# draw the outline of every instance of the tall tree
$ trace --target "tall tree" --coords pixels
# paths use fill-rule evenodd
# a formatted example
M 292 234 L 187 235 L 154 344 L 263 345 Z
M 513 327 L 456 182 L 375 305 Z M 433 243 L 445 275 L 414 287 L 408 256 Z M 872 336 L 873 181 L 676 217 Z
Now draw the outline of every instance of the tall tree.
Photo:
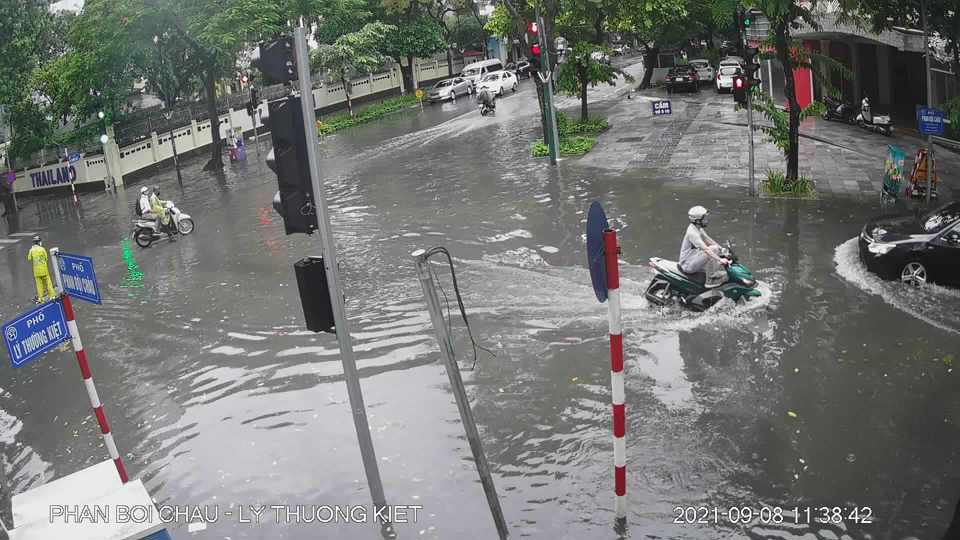
M 385 58 L 383 54 L 378 51 L 378 47 L 388 33 L 393 31 L 397 28 L 378 22 L 366 24 L 360 31 L 342 35 L 332 44 L 322 44 L 313 53 L 311 57 L 311 66 L 317 69 L 326 69 L 342 84 L 349 113 L 354 116 L 351 97 L 350 79 L 356 74 L 365 73 L 370 73 L 384 63 Z
M 386 34 L 380 49 L 383 53 L 392 58 L 400 65 L 406 91 L 411 92 L 415 90 L 414 86 L 413 65 L 415 58 L 427 58 L 443 50 L 447 47 L 438 24 L 424 15 L 412 18 L 403 15 L 392 21 L 394 30 Z M 406 59 L 406 66 L 402 63 Z
M 622 34 L 635 38 L 644 54 L 645 71 L 640 87 L 645 88 L 649 87 L 661 48 L 666 44 L 672 44 L 689 38 L 690 34 L 687 24 L 688 14 L 684 0 L 624 0 L 618 3 L 620 11 L 612 21 L 614 29 Z
M 587 91 L 589 87 L 603 83 L 614 86 L 619 75 L 631 79 L 629 75 L 607 63 L 598 60 L 594 53 L 606 54 L 606 49 L 598 45 L 589 43 L 577 43 L 568 53 L 558 81 L 558 86 L 560 90 L 572 95 L 578 96 L 581 102 L 581 111 L 580 118 L 583 123 L 588 120 L 588 108 Z

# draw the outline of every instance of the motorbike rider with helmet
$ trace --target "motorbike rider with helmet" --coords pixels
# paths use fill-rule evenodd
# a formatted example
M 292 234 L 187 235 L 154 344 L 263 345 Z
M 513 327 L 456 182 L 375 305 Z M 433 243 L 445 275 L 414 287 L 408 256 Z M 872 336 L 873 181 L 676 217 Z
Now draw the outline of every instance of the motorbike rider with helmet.
M 477 102 L 481 107 L 481 113 L 485 107 L 491 111 L 495 111 L 496 104 L 495 103 L 496 99 L 494 94 L 487 89 L 483 89 L 477 96 Z
M 705 207 L 697 205 L 689 209 L 688 214 L 689 224 L 685 232 L 682 242 L 678 265 L 681 271 L 690 276 L 695 280 L 710 286 L 714 284 L 721 283 L 726 279 L 726 273 L 722 268 L 731 262 L 720 254 L 721 246 L 708 235 L 705 230 L 707 224 L 709 212 Z M 711 277 L 708 283 L 707 276 Z
M 170 229 L 171 223 L 171 217 L 165 207 L 166 201 L 159 199 L 160 189 L 158 185 L 153 186 L 153 192 L 150 197 L 149 202 L 152 213 L 157 216 L 158 227 L 158 231 L 165 231 L 167 235 L 172 241 L 173 235 Z

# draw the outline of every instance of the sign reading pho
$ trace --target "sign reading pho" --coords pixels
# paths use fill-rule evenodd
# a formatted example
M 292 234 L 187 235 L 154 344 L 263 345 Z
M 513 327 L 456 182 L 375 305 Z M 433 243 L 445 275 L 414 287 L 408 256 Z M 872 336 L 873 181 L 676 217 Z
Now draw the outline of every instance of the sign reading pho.
M 3 325 L 2 333 L 13 367 L 18 368 L 44 354 L 70 338 L 63 308 L 60 300 L 55 300 L 46 303 L 30 311 L 23 314 L 16 319 Z
M 917 113 L 918 125 L 918 129 L 922 134 L 931 135 L 942 136 L 944 132 L 944 112 L 933 108 L 920 107 Z
M 93 261 L 90 257 L 62 253 L 58 252 L 55 256 L 60 273 L 64 292 L 72 297 L 101 305 L 101 297 L 96 278 Z

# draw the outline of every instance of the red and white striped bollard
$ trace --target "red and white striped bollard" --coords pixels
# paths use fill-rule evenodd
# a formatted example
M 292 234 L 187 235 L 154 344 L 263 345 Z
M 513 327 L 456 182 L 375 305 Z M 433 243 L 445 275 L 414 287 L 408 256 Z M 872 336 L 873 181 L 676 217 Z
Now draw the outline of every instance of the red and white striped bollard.
M 607 286 L 611 365 L 611 386 L 612 396 L 615 490 L 615 511 L 617 520 L 623 522 L 626 518 L 627 503 L 626 498 L 625 393 L 624 366 L 618 260 L 619 250 L 615 231 L 607 228 L 603 233 L 605 264 Z
M 53 268 L 57 287 L 64 310 L 71 339 L 72 348 L 76 354 L 77 360 L 86 389 L 106 446 L 110 456 L 114 462 L 122 483 L 127 483 L 129 479 L 122 459 L 120 455 L 105 415 L 103 405 L 100 400 L 94 384 L 86 353 L 83 347 L 70 298 L 63 290 L 59 266 L 56 261 L 57 248 L 52 248 L 49 253 L 54 260 Z

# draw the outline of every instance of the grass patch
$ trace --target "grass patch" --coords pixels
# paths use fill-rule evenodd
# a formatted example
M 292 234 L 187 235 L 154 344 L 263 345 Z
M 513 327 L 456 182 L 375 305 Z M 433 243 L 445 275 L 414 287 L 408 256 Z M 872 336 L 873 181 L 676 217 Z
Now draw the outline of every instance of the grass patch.
M 579 156 L 588 153 L 597 142 L 596 135 L 609 128 L 609 123 L 605 118 L 593 117 L 584 122 L 572 122 L 564 113 L 560 112 L 557 115 L 557 128 L 560 141 L 560 156 Z M 541 138 L 533 143 L 531 150 L 533 157 L 549 157 L 549 148 Z
M 761 186 L 764 193 L 768 195 L 775 196 L 805 198 L 814 198 L 816 194 L 811 180 L 805 176 L 800 176 L 795 182 L 788 182 L 784 172 L 780 171 L 770 170 L 767 175 Z
M 398 110 L 409 107 L 417 103 L 416 97 L 412 95 L 405 95 L 388 99 L 380 103 L 362 109 L 353 117 L 347 112 L 334 115 L 318 121 L 318 134 L 325 135 L 341 130 L 379 119 Z

